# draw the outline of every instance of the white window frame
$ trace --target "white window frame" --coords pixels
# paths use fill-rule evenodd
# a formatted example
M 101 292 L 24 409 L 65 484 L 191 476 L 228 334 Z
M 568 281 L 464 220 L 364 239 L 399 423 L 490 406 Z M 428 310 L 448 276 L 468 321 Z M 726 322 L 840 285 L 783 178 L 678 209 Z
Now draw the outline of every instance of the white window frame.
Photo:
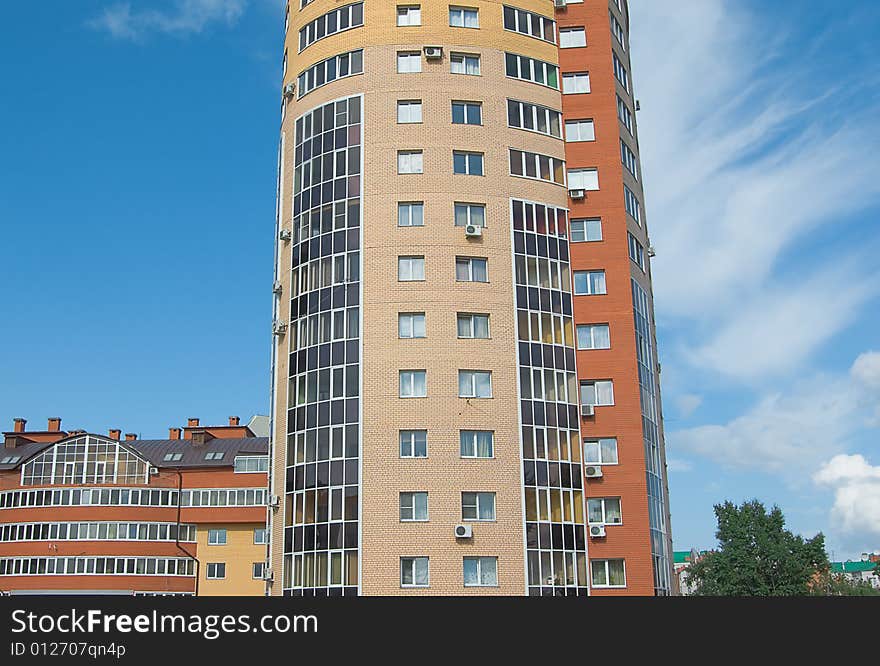
M 397 124 L 418 124 L 423 123 L 422 100 L 397 100 Z
M 481 76 L 481 58 L 479 54 L 456 52 L 451 52 L 449 56 L 450 64 L 450 73 L 453 74 L 475 76 Z M 475 71 L 468 71 L 474 63 L 476 66 Z
M 559 49 L 587 47 L 587 40 L 586 31 L 584 26 L 568 26 L 559 28 Z M 571 39 L 567 39 L 570 35 Z M 567 36 L 564 39 L 563 35 Z
M 456 257 L 456 266 L 455 277 L 457 282 L 468 282 L 485 284 L 489 282 L 488 269 L 488 259 L 480 257 Z M 474 262 L 478 261 L 481 262 L 485 265 L 485 280 L 475 280 Z M 458 270 L 460 265 L 467 263 L 467 279 L 460 279 Z
M 396 65 L 398 74 L 413 74 L 422 72 L 422 55 L 420 51 L 401 51 L 397 53 Z M 415 66 L 417 62 L 417 67 Z
M 464 587 L 498 587 L 498 556 L 465 556 L 463 559 L 463 583 Z M 469 561 L 475 561 L 477 569 L 477 577 L 479 582 L 475 583 L 467 583 L 466 566 Z M 494 565 L 494 582 L 485 582 L 483 573 L 484 561 L 492 561 Z
M 476 29 L 480 28 L 479 19 L 479 13 L 478 8 L 472 7 L 449 5 L 449 27 Z M 473 24 L 468 26 L 468 17 L 473 18 Z M 460 19 L 460 24 L 455 21 Z
M 226 580 L 226 562 L 213 562 L 211 563 L 206 563 L 206 580 Z M 217 574 L 222 571 L 222 576 Z
M 404 556 L 400 558 L 400 588 L 426 588 L 430 587 L 430 558 L 425 556 Z M 424 563 L 426 576 L 426 582 L 422 584 L 416 582 L 418 578 L 417 571 L 419 563 Z M 406 562 L 410 568 L 410 573 L 413 583 L 404 583 L 404 568 Z
M 398 203 L 398 227 L 402 228 L 419 227 L 424 227 L 424 202 L 420 201 L 402 201 Z M 414 210 L 420 210 L 421 214 L 419 218 L 421 224 L 413 224 L 416 218 L 414 214 Z M 404 211 L 406 220 L 409 224 L 401 224 L 401 216 Z
M 598 589 L 626 589 L 626 563 L 624 558 L 611 558 L 609 559 L 596 559 L 590 560 L 590 577 L 591 587 Z M 623 568 L 623 579 L 624 581 L 622 585 L 612 585 L 607 581 L 610 581 L 610 562 L 620 562 Z M 598 564 L 604 564 L 605 584 L 596 583 L 593 567 Z
M 461 227 L 472 225 L 486 228 L 486 205 L 481 203 L 458 202 L 454 202 L 454 226 Z M 459 213 L 463 214 L 465 221 L 463 224 L 459 224 Z
M 585 270 L 583 271 L 576 271 L 572 272 L 573 296 L 594 296 L 607 295 L 607 277 L 604 270 Z M 587 278 L 587 292 L 577 292 L 577 275 L 586 274 Z M 601 280 L 604 287 L 603 291 L 594 290 L 594 276 L 601 274 Z
M 227 529 L 223 528 L 212 528 L 208 530 L 207 545 L 212 546 L 225 546 L 228 542 L 228 536 Z
M 585 242 L 600 242 L 604 239 L 603 234 L 601 218 L 575 218 L 570 220 L 569 225 L 570 242 L 574 243 Z M 589 231 L 591 224 L 595 230 L 597 224 L 598 226 L 598 237 L 589 238 Z M 575 228 L 583 226 L 583 238 L 575 239 Z
M 461 518 L 462 522 L 497 522 L 496 493 L 489 491 L 463 491 L 460 496 L 461 504 Z M 481 518 L 480 516 L 484 507 L 492 516 L 488 518 Z M 466 517 L 466 510 L 470 511 L 472 508 L 474 517 Z
M 428 445 L 427 430 L 421 429 L 413 430 L 399 430 L 398 441 L 399 457 L 405 459 L 419 459 L 428 457 Z M 419 434 L 424 434 L 424 455 L 416 455 L 417 451 L 417 438 Z M 404 447 L 408 448 L 409 454 L 404 453 Z
M 420 282 L 425 281 L 425 258 L 422 256 L 398 256 L 398 282 Z M 412 277 L 418 273 L 413 269 L 421 265 L 421 277 Z M 408 266 L 409 270 L 409 278 L 403 277 L 404 273 L 403 269 Z M 408 264 L 403 262 L 410 262 Z
M 422 150 L 400 150 L 397 154 L 397 161 L 398 175 L 419 175 L 424 173 L 424 159 Z
M 583 456 L 584 464 L 607 466 L 605 465 L 619 465 L 619 456 L 618 443 L 616 438 L 605 438 L 589 439 L 583 439 Z M 614 460 L 606 460 L 603 454 L 605 444 L 614 450 Z M 598 454 L 598 460 L 590 460 L 586 450 L 588 446 L 592 447 L 595 446 Z
M 426 338 L 425 312 L 408 312 L 406 313 L 398 313 L 398 335 L 399 339 L 422 339 Z M 420 318 L 422 335 L 417 335 L 419 317 Z M 409 335 L 405 335 L 404 325 L 408 323 Z
M 492 371 L 480 370 L 459 370 L 458 375 L 459 381 L 458 385 L 460 398 L 475 399 L 489 399 L 493 397 Z M 484 376 L 488 376 L 488 395 L 479 395 L 479 385 L 478 378 Z M 462 382 L 466 381 L 469 388 L 469 392 L 462 393 Z
M 456 322 L 456 330 L 458 339 L 491 339 L 490 314 L 474 313 L 457 313 Z M 477 327 L 475 323 L 477 317 L 484 318 L 486 325 L 486 336 L 476 336 Z M 470 335 L 461 335 L 461 322 L 466 321 Z
M 405 491 L 399 493 L 399 522 L 429 522 L 429 510 L 428 497 L 429 493 L 425 491 Z M 418 517 L 419 498 L 423 498 L 424 514 L 423 518 Z M 409 511 L 412 517 L 408 518 L 404 517 L 404 510 Z
M 399 27 L 410 27 L 421 26 L 421 5 L 398 5 L 396 9 L 396 25 Z
M 580 324 L 576 325 L 575 337 L 578 350 L 604 350 L 611 349 L 610 334 L 610 325 L 606 323 L 601 323 L 597 324 Z M 607 333 L 608 346 L 597 346 L 597 342 L 596 329 L 602 329 L 603 327 Z M 589 338 L 590 346 L 581 346 L 581 340 L 580 331 L 584 329 L 589 329 Z
M 426 370 L 399 370 L 399 397 L 403 399 L 412 399 L 423 398 L 427 396 L 427 375 Z M 425 394 L 415 394 L 416 382 L 416 376 L 419 374 L 423 375 L 424 380 Z M 409 392 L 405 394 L 404 389 L 407 383 Z
M 595 407 L 615 406 L 613 380 L 583 380 L 579 383 L 581 402 L 582 405 L 591 405 Z M 591 403 L 587 401 L 587 395 L 585 389 L 592 386 L 596 401 Z M 600 389 L 604 389 L 604 392 L 610 392 L 610 402 L 600 402 Z
M 452 100 L 451 104 L 452 118 L 452 125 L 461 125 L 482 126 L 483 124 L 482 109 L 482 103 L 480 102 L 463 100 Z M 479 122 L 475 123 L 468 122 L 469 114 L 469 110 L 471 107 L 478 109 L 479 115 Z M 455 109 L 457 105 L 462 106 L 464 111 L 464 122 L 459 123 L 455 122 Z
M 485 153 L 474 151 L 453 150 L 453 175 L 481 176 L 485 176 Z M 465 171 L 461 172 L 455 170 L 455 157 L 462 154 L 465 158 Z M 475 156 L 479 156 L 479 172 L 472 172 L 472 162 L 471 158 Z
M 494 443 L 494 431 L 478 430 L 459 430 L 459 454 L 462 459 L 494 459 L 495 446 Z M 479 449 L 478 436 L 488 434 L 490 443 L 491 452 L 491 456 L 484 456 L 478 455 Z M 473 450 L 473 455 L 463 452 L 466 441 L 468 450 Z
M 621 497 L 594 497 L 592 498 L 587 498 L 587 512 L 588 524 L 593 525 L 605 525 L 616 526 L 623 525 Z M 608 511 L 606 503 L 614 503 L 615 501 L 617 505 L 617 513 L 621 518 L 616 521 L 608 521 Z M 601 521 L 594 521 L 591 519 L 590 506 L 591 503 L 600 503 L 601 509 Z
M 563 94 L 590 94 L 591 88 L 589 72 L 567 72 L 562 74 L 562 81 L 561 86 Z M 566 86 L 566 81 L 571 82 Z
M 565 120 L 565 142 L 592 142 L 596 140 L 594 119 L 575 119 L 575 120 Z

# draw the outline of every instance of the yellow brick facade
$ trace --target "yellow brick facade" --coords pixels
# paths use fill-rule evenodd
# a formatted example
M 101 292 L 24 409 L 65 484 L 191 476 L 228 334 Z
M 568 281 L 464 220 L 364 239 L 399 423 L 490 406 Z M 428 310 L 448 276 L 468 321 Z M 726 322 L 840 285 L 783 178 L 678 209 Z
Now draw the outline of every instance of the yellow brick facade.
M 200 562 L 198 588 L 200 596 L 262 596 L 266 588 L 263 579 L 253 579 L 253 564 L 259 562 L 264 562 L 266 557 L 266 545 L 254 544 L 254 530 L 264 528 L 264 524 L 236 524 L 198 524 L 197 529 L 197 551 Z M 209 563 L 225 563 L 225 578 L 218 580 L 207 579 Z M 208 545 L 209 533 L 211 529 L 226 529 L 226 545 Z

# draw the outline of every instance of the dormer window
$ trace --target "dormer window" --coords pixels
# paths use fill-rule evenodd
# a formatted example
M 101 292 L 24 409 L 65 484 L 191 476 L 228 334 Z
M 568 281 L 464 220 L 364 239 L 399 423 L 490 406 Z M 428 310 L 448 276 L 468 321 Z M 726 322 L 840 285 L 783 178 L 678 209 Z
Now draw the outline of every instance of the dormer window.
M 167 453 L 163 458 L 163 462 L 179 462 L 182 458 L 183 453 Z
M 222 460 L 224 456 L 224 452 L 209 452 L 205 454 L 205 461 L 213 461 Z

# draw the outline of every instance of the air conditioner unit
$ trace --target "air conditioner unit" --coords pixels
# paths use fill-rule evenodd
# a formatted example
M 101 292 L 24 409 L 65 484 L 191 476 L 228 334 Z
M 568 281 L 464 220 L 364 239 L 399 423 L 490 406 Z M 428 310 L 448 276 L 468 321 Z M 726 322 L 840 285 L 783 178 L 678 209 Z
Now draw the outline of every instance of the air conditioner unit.
M 584 199 L 585 195 L 585 191 L 582 189 L 570 189 L 569 192 L 571 198 L 575 200 L 580 200 Z
M 267 567 L 264 571 L 263 576 L 263 580 L 270 582 L 274 581 L 274 573 L 272 569 L 268 568 Z
M 477 225 L 469 224 L 465 228 L 465 233 L 466 237 L 482 237 L 482 227 Z
M 149 475 L 158 475 L 159 473 L 159 469 L 156 467 L 150 467 L 149 473 L 151 474 Z
M 567 4 L 567 0 L 554 0 L 554 7 L 557 8 L 565 8 Z
M 283 291 L 283 287 L 281 281 L 276 281 L 273 285 L 273 293 L 278 294 L 279 294 Z
M 283 335 L 287 329 L 287 323 L 277 321 L 273 323 L 273 333 L 277 336 Z
M 647 251 L 648 256 L 652 258 L 656 256 L 656 252 L 654 247 L 652 246 L 648 246 Z
M 296 91 L 296 82 L 290 82 L 284 86 L 283 90 L 283 94 L 285 98 L 289 98 L 294 96 Z
M 272 508 L 278 508 L 280 507 L 280 503 L 281 501 L 280 496 L 276 495 L 272 495 L 269 501 L 269 507 Z
M 582 417 L 591 417 L 595 415 L 595 406 L 591 404 L 581 404 L 581 413 Z
M 287 229 L 281 229 L 279 233 L 279 238 L 283 241 L 288 242 L 292 239 L 291 231 Z
M 473 534 L 473 530 L 471 525 L 465 524 L 455 525 L 454 532 L 455 537 L 459 539 L 472 538 Z
M 601 466 L 595 465 L 589 465 L 585 467 L 584 472 L 586 478 L 599 478 L 603 477 L 603 471 Z
M 441 46 L 424 46 L 423 49 L 424 54 L 427 59 L 438 59 L 442 58 L 442 54 L 443 50 Z
M 604 525 L 594 525 L 589 527 L 589 534 L 591 538 L 602 538 L 606 536 L 606 529 Z
M 636 100 L 635 103 L 635 110 L 637 111 L 641 111 L 640 100 Z

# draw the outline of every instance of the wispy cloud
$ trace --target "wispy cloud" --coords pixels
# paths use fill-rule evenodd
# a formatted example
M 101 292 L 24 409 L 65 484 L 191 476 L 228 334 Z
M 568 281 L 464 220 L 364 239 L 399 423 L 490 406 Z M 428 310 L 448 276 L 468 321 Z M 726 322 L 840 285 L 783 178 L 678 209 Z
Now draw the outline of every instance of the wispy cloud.
M 768 34 L 759 15 L 730 0 L 701 0 L 682 12 L 668 3 L 633 0 L 634 40 L 637 91 L 644 109 L 639 118 L 652 240 L 659 253 L 653 264 L 659 317 L 670 327 L 697 333 L 710 342 L 696 345 L 685 332 L 677 341 L 679 348 L 694 347 L 697 351 L 683 357 L 696 367 L 750 381 L 803 364 L 820 344 L 854 321 L 872 295 L 869 289 L 846 289 L 846 285 L 863 281 L 863 264 L 854 260 L 841 267 L 833 249 L 813 244 L 810 262 L 800 265 L 800 279 L 810 285 L 784 292 L 781 288 L 786 261 L 795 248 L 802 257 L 814 236 L 847 224 L 852 214 L 880 202 L 880 116 L 875 105 L 853 104 L 874 81 L 839 81 L 837 90 L 809 83 L 810 62 L 781 58 L 785 36 Z M 791 326 L 819 282 L 823 304 L 830 301 L 838 319 L 834 324 Z M 768 335 L 773 348 L 750 355 L 744 367 L 738 362 L 750 329 Z M 640 36 L 640 26 L 663 26 L 663 40 Z M 834 286 L 845 288 L 839 295 L 820 280 L 832 271 L 834 265 Z M 739 321 L 746 312 L 749 322 Z
M 171 6 L 161 9 L 147 9 L 133 11 L 129 2 L 119 3 L 107 8 L 97 17 L 88 23 L 94 28 L 106 31 L 118 39 L 137 41 L 151 33 L 161 33 L 179 36 L 200 33 L 213 24 L 233 25 L 242 17 L 247 5 L 247 0 L 174 0 Z

